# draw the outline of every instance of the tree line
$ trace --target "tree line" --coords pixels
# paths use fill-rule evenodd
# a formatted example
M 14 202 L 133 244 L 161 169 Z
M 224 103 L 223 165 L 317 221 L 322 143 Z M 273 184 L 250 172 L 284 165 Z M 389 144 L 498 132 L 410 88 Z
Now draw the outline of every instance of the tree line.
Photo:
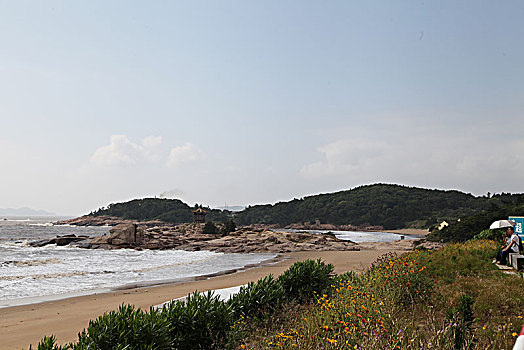
M 207 211 L 206 220 L 224 224 L 232 219 L 238 225 L 263 224 L 274 224 L 282 226 L 297 223 L 314 223 L 361 226 L 370 225 L 393 229 L 410 227 L 433 228 L 444 220 L 453 225 L 433 237 L 437 239 L 452 240 L 463 235 L 465 229 L 455 227 L 464 227 L 471 220 L 476 222 L 485 216 L 487 221 L 506 212 L 512 215 L 524 215 L 515 208 L 496 211 L 500 208 L 523 201 L 524 195 L 504 193 L 492 195 L 477 196 L 455 190 L 445 190 L 427 189 L 390 184 L 373 184 L 339 192 L 315 195 L 289 201 L 272 204 L 249 206 L 241 212 L 234 213 L 226 210 L 213 209 L 196 204 L 193 208 L 177 199 L 150 198 L 138 199 L 123 203 L 115 203 L 91 213 L 93 216 L 106 215 L 141 221 L 156 220 L 177 224 L 194 221 L 192 210 L 201 207 Z M 464 218 L 458 226 L 458 218 Z M 478 227 L 485 224 L 479 222 Z
M 130 220 L 145 221 L 158 220 L 170 223 L 177 224 L 193 222 L 194 218 L 192 211 L 198 208 L 201 208 L 207 211 L 206 220 L 218 222 L 226 222 L 231 219 L 230 212 L 214 209 L 197 204 L 193 208 L 178 199 L 154 198 L 145 198 L 143 199 L 135 199 L 127 202 L 110 204 L 106 207 L 103 207 L 89 214 L 93 216 L 112 216 Z

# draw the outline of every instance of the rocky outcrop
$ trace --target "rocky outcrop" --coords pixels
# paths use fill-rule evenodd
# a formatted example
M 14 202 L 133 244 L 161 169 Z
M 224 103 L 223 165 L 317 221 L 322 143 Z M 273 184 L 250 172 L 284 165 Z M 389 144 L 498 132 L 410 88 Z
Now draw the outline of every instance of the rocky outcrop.
M 61 225 L 88 226 L 116 226 L 120 224 L 134 224 L 142 226 L 150 227 L 159 226 L 165 226 L 170 224 L 160 221 L 156 220 L 152 221 L 143 221 L 129 220 L 121 218 L 108 216 L 94 216 L 86 215 L 77 218 L 59 221 L 54 224 Z
M 115 226 L 121 224 L 136 224 L 142 226 L 151 227 L 170 226 L 170 224 L 159 220 L 147 221 L 128 220 L 122 218 L 107 216 L 94 216 L 86 215 L 80 217 L 56 222 L 56 224 L 80 226 Z M 306 230 L 330 230 L 334 231 L 338 230 L 343 231 L 378 231 L 383 230 L 383 226 L 359 225 L 345 225 L 323 224 L 317 222 L 312 224 L 307 222 L 303 223 L 297 223 L 288 225 L 283 227 L 285 229 Z M 274 229 L 283 228 L 281 226 L 274 224 L 259 224 L 249 226 L 250 228 L 257 229 Z
M 313 234 L 302 232 L 273 231 L 264 227 L 243 227 L 227 235 L 202 233 L 203 224 L 191 224 L 150 226 L 143 223 L 121 223 L 112 228 L 108 234 L 90 238 L 86 236 L 77 236 L 73 235 L 61 236 L 48 240 L 31 242 L 31 246 L 42 246 L 48 244 L 55 244 L 60 245 L 73 244 L 79 247 L 95 249 L 119 249 L 124 248 L 139 249 L 177 249 L 191 251 L 205 250 L 228 253 L 282 253 L 300 251 L 315 251 L 377 249 L 411 250 L 418 246 L 428 249 L 439 248 L 423 240 L 403 240 L 392 242 L 356 244 L 352 242 L 340 240 L 332 234 Z
M 136 224 L 119 224 L 110 230 L 109 234 L 98 236 L 90 240 L 87 244 L 91 245 L 91 247 L 103 246 L 107 246 L 108 249 L 110 246 L 122 248 L 139 247 L 142 243 L 143 232 L 144 232 L 143 228 L 139 229 Z
M 245 228 L 238 230 L 227 235 L 211 234 L 202 234 L 202 224 L 186 224 L 175 226 L 152 227 L 150 228 L 138 226 L 134 224 L 122 224 L 113 228 L 109 234 L 93 238 L 87 242 L 85 247 L 111 249 L 125 248 L 146 249 L 177 249 L 191 251 L 205 250 L 228 253 L 249 253 L 253 252 L 280 253 L 298 251 L 325 250 L 360 250 L 355 244 L 349 241 L 342 241 L 331 235 L 283 232 L 274 232 L 270 230 Z
M 51 244 L 55 244 L 59 246 L 63 246 L 78 242 L 84 241 L 90 237 L 88 236 L 77 236 L 73 234 L 69 235 L 57 236 L 56 238 L 41 240 L 34 241 L 29 243 L 30 246 L 36 247 L 40 247 Z
M 326 224 L 322 224 L 318 222 L 312 224 L 305 222 L 306 223 L 292 224 L 285 226 L 286 229 L 307 230 L 321 230 L 344 231 L 379 231 L 385 229 L 381 226 L 373 226 L 368 224 L 366 225 L 356 225 L 358 226 L 350 225 L 342 225 Z

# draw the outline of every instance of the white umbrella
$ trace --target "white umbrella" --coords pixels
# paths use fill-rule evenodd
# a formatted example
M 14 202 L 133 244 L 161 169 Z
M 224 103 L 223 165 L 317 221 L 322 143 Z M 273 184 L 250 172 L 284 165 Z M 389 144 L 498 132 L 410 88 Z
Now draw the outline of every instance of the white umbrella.
M 490 229 L 495 229 L 511 227 L 515 225 L 516 223 L 516 222 L 509 220 L 497 220 L 490 225 Z

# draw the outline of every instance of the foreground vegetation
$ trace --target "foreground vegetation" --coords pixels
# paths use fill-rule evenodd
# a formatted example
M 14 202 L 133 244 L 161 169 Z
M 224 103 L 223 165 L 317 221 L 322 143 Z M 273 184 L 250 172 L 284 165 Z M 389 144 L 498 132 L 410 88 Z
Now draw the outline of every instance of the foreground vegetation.
M 38 349 L 272 349 L 474 349 L 505 349 L 511 347 L 523 323 L 524 297 L 524 280 L 518 276 L 502 274 L 491 262 L 499 244 L 493 241 L 473 240 L 465 243 L 451 244 L 437 251 L 418 250 L 401 255 L 387 255 L 378 260 L 372 267 L 361 273 L 348 272 L 337 276 L 332 275 L 333 267 L 322 262 L 309 260 L 297 263 L 276 279 L 270 275 L 246 286 L 228 301 L 222 301 L 212 293 L 192 294 L 185 302 L 175 301 L 158 310 L 151 309 L 148 313 L 124 305 L 117 311 L 110 312 L 91 322 L 88 328 L 79 334 L 79 341 L 60 347 L 55 344 L 54 338 L 48 336 L 38 345 Z
M 290 309 L 289 316 L 282 324 L 268 323 L 263 332 L 256 328 L 247 338 L 242 348 L 257 349 L 277 348 L 284 349 L 459 349 L 510 349 L 523 323 L 524 296 L 521 292 L 524 285 L 524 280 L 516 275 L 502 274 L 490 261 L 497 248 L 495 242 L 481 240 L 449 245 L 438 251 L 415 251 L 399 256 L 384 257 L 362 274 L 347 273 L 338 277 L 328 293 L 320 295 L 315 306 Z
M 244 333 L 242 329 L 247 320 L 252 325 L 273 315 L 284 305 L 311 302 L 316 293 L 326 290 L 333 281 L 333 266 L 320 261 L 307 260 L 302 262 L 297 262 L 276 279 L 270 275 L 244 287 L 228 301 L 223 301 L 211 292 L 201 294 L 197 293 L 189 295 L 185 301 L 174 301 L 159 309 L 151 308 L 148 313 L 129 305 L 123 305 L 116 311 L 111 311 L 90 322 L 88 327 L 78 334 L 78 341 L 61 346 L 57 345 L 54 336 L 45 337 L 38 345 L 38 350 L 64 350 L 69 349 L 82 350 L 147 349 L 206 349 L 239 348 L 236 344 Z

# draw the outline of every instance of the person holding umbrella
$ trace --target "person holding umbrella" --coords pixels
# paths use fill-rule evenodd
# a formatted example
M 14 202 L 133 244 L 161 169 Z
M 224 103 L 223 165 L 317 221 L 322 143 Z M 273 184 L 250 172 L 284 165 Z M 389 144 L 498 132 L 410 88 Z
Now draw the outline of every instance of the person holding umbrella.
M 511 225 L 506 231 L 507 237 L 511 237 L 509 239 L 499 252 L 497 253 L 496 260 L 498 262 L 505 265 L 507 262 L 507 258 L 510 253 L 519 253 L 519 245 L 520 239 L 516 233 L 515 234 L 514 229 Z

